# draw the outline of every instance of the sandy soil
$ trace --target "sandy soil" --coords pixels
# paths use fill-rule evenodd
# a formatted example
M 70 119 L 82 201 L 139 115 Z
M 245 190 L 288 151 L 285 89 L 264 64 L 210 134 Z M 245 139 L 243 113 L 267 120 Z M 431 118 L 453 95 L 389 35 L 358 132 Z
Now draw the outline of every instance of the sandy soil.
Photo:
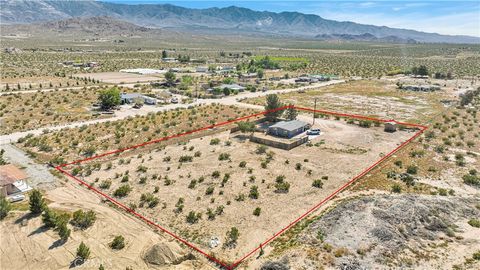
M 129 164 L 114 162 L 111 170 L 94 171 L 86 180 L 92 182 L 98 178 L 96 186 L 106 179 L 112 180 L 112 185 L 107 192 L 112 193 L 118 187 L 126 183 L 120 182 L 124 175 L 129 175 L 128 183 L 133 189 L 129 196 L 119 200 L 128 205 L 140 205 L 140 198 L 143 193 L 152 193 L 157 185 L 159 190 L 152 195 L 159 198 L 159 204 L 155 208 L 138 207 L 136 211 L 200 245 L 203 249 L 229 260 L 236 259 L 256 247 L 274 233 L 280 230 L 357 174 L 411 136 L 409 132 L 386 133 L 380 128 L 366 129 L 340 121 L 322 119 L 317 121 L 317 125 L 324 133 L 311 142 L 316 146 L 301 146 L 289 151 L 269 148 L 273 153 L 273 159 L 264 170 L 260 164 L 267 156 L 254 153 L 258 144 L 238 139 L 235 134 L 224 133 L 192 140 L 186 145 L 171 145 L 161 151 L 128 158 Z M 226 233 L 232 227 L 238 227 L 240 234 L 236 248 L 224 248 Z M 280 175 L 284 175 L 287 182 L 291 185 L 288 193 L 275 193 L 275 178 Z M 185 217 L 191 210 L 202 214 L 202 218 L 196 224 L 188 224 Z M 206 213 L 208 208 L 214 210 L 219 206 L 224 206 L 224 213 L 216 216 L 214 220 L 208 220 Z M 179 157 L 183 155 L 192 155 L 199 150 L 202 157 L 195 157 L 192 162 L 178 164 Z M 249 190 L 253 185 L 258 186 L 259 199 L 249 199 Z M 313 180 L 318 179 L 327 175 L 329 180 L 323 180 L 323 188 L 312 187 Z M 219 237 L 221 245 L 211 248 L 207 245 L 212 237 Z M 180 198 L 184 198 L 184 210 L 178 214 L 175 205 Z M 218 156 L 222 153 L 230 154 L 230 161 L 219 161 Z M 223 188 L 221 183 L 226 172 L 231 176 Z M 208 143 L 214 138 L 220 139 L 220 144 L 213 146 Z M 254 216 L 253 212 L 256 207 L 262 208 L 260 216 Z M 212 195 L 205 194 L 207 187 L 215 187 Z M 216 179 L 211 176 L 216 169 L 222 174 Z M 147 168 L 147 172 L 138 172 L 137 168 L 141 165 Z M 195 188 L 187 188 L 193 179 L 197 180 Z M 244 202 L 235 200 L 240 193 L 245 196 Z M 246 161 L 246 168 L 239 168 L 240 161 Z M 140 177 L 147 177 L 146 183 L 139 184 Z M 295 168 L 297 163 L 302 164 L 300 171 Z M 197 182 L 202 175 L 205 180 L 201 183 Z M 167 186 L 165 176 L 172 181 Z M 168 156 L 172 159 L 167 162 L 162 161 Z M 158 179 L 152 179 L 152 175 L 159 175 Z M 230 146 L 225 145 L 227 141 L 231 142 Z M 187 149 L 193 147 L 192 152 Z M 253 169 L 250 174 L 248 168 Z
M 62 187 L 47 192 L 46 197 L 49 201 L 54 201 L 48 206 L 53 209 L 72 212 L 79 209 L 90 209 L 96 212 L 97 219 L 93 226 L 84 231 L 76 231 L 72 229 L 71 238 L 64 244 L 59 244 L 59 237 L 55 231 L 43 229 L 40 217 L 28 217 L 27 212 L 13 212 L 4 220 L 0 224 L 1 241 L 0 250 L 0 269 L 18 270 L 31 269 L 68 269 L 75 258 L 76 249 L 82 240 L 91 249 L 91 258 L 80 267 L 75 268 L 86 269 L 97 269 L 101 263 L 107 269 L 125 269 L 128 265 L 134 269 L 149 269 L 156 268 L 145 263 L 142 258 L 145 252 L 153 245 L 159 243 L 164 243 L 173 250 L 183 249 L 186 253 L 191 251 L 180 246 L 170 238 L 158 234 L 144 223 L 102 202 L 97 195 L 70 181 Z M 165 266 L 160 269 L 214 269 L 207 263 L 195 260 L 185 261 L 178 265 Z M 123 235 L 126 240 L 126 247 L 119 251 L 112 251 L 108 245 L 116 235 Z

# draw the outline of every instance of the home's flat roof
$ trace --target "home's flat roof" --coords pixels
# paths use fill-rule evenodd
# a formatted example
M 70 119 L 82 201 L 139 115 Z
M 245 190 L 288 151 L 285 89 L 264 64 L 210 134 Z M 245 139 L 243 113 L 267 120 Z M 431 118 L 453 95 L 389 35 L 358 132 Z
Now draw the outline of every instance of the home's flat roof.
M 246 88 L 242 86 L 237 84 L 223 84 L 219 87 L 222 89 L 226 88 L 233 89 L 244 89 Z
M 135 98 L 142 97 L 142 95 L 138 93 L 122 93 L 121 96 L 122 99 L 126 99 Z
M 281 121 L 269 127 L 272 128 L 278 128 L 290 131 L 296 130 L 303 127 L 307 126 L 308 124 L 305 122 L 297 120 L 293 120 L 289 121 Z
M 0 186 L 3 186 L 11 184 L 18 180 L 23 180 L 27 178 L 27 176 L 24 171 L 11 164 L 6 164 L 8 165 L 1 165 L 0 168 Z

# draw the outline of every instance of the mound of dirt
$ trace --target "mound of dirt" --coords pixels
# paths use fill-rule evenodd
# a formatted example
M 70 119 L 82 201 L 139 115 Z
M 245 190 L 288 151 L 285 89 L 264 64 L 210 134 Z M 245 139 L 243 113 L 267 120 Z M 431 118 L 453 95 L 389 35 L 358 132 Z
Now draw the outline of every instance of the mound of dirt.
M 375 265 L 394 261 L 403 252 L 410 250 L 423 250 L 425 241 L 435 241 L 441 239 L 449 239 L 454 240 L 457 233 L 461 233 L 460 225 L 465 224 L 469 218 L 480 218 L 480 211 L 474 206 L 480 202 L 480 199 L 464 199 L 457 197 L 446 197 L 422 195 L 378 195 L 371 197 L 363 197 L 344 202 L 339 205 L 319 219 L 313 222 L 309 227 L 300 237 L 300 241 L 310 246 L 321 246 L 327 243 L 335 247 L 346 248 L 353 257 L 359 257 L 355 254 L 361 254 L 361 265 L 356 262 L 352 265 L 347 256 L 337 261 L 339 268 L 356 269 L 365 267 L 369 268 Z
M 144 261 L 150 264 L 161 266 L 168 265 L 174 265 L 179 264 L 186 260 L 194 259 L 193 255 L 184 251 L 177 245 L 173 243 L 158 243 L 149 248 L 146 252 L 143 257 Z

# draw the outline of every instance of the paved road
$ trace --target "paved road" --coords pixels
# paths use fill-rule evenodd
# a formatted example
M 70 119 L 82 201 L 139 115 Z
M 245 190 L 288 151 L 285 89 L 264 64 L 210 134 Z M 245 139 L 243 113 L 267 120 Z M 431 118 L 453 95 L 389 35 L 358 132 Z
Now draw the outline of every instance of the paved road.
M 120 111 L 116 112 L 114 117 L 108 118 L 77 122 L 61 125 L 41 127 L 36 129 L 21 132 L 17 132 L 0 136 L 0 145 L 15 142 L 20 138 L 27 136 L 28 134 L 39 135 L 47 131 L 54 131 L 66 128 L 72 128 L 79 127 L 83 125 L 90 125 L 103 122 L 120 120 L 128 117 L 146 115 L 151 112 L 153 113 L 177 109 L 178 108 L 187 108 L 191 106 L 202 105 L 207 105 L 217 103 L 224 105 L 234 105 L 251 108 L 258 108 L 258 106 L 239 102 L 239 99 L 261 97 L 270 94 L 276 94 L 292 92 L 302 90 L 314 89 L 331 85 L 346 82 L 343 80 L 334 80 L 332 81 L 318 83 L 298 88 L 285 89 L 279 90 L 270 90 L 266 92 L 247 92 L 232 96 L 216 99 L 199 99 L 189 104 L 169 104 L 161 107 L 153 106 L 144 106 L 140 109 L 133 109 L 128 106 L 123 106 Z

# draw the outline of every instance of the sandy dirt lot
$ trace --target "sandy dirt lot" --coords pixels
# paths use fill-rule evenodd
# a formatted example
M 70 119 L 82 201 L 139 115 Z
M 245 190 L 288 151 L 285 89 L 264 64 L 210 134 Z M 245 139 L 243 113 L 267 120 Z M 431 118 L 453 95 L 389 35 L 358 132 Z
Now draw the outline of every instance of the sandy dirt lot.
M 286 226 L 298 217 L 382 156 L 413 135 L 409 132 L 384 133 L 382 127 L 366 129 L 342 121 L 319 119 L 315 127 L 321 128 L 324 133 L 312 141 L 311 146 L 303 145 L 289 151 L 269 148 L 264 155 L 256 153 L 258 145 L 240 138 L 239 133 L 224 132 L 214 135 L 194 139 L 183 145 L 170 145 L 160 150 L 128 157 L 123 157 L 112 162 L 110 170 L 108 163 L 102 165 L 100 170 L 94 170 L 85 180 L 99 186 L 106 180 L 111 182 L 111 186 L 105 190 L 111 194 L 121 185 L 128 185 L 133 189 L 129 194 L 119 200 L 152 220 L 182 236 L 219 257 L 231 261 L 237 259 Z M 240 233 L 237 244 L 233 247 L 225 247 L 226 234 L 233 227 L 237 227 Z M 277 176 L 284 176 L 283 182 L 288 182 L 291 186 L 287 193 L 276 192 Z M 187 222 L 187 215 L 192 212 L 202 215 L 194 224 Z M 158 204 L 152 207 L 148 206 L 148 201 L 142 201 L 142 195 L 146 197 L 158 198 Z M 256 185 L 258 192 L 258 199 L 250 197 L 250 191 Z M 190 162 L 178 162 L 182 156 L 190 156 L 194 159 Z M 313 180 L 321 179 L 323 187 L 312 187 Z M 213 238 L 218 238 L 220 243 L 217 247 L 209 242 Z M 261 209 L 259 216 L 252 214 L 257 207 Z M 218 145 L 210 145 L 212 140 L 219 139 Z M 210 208 L 214 215 L 210 219 L 207 213 Z M 215 171 L 219 171 L 219 177 L 213 177 Z M 221 154 L 228 158 L 219 161 Z M 219 207 L 223 209 L 222 213 L 215 212 Z M 244 167 L 238 166 L 242 161 L 246 162 Z M 265 169 L 261 163 L 266 163 Z M 178 205 L 182 205 L 180 212 Z M 212 192 L 207 194 L 209 188 Z
M 46 198 L 50 201 L 54 201 L 48 205 L 52 209 L 61 211 L 72 212 L 79 209 L 92 210 L 97 214 L 97 219 L 93 226 L 85 230 L 72 230 L 70 238 L 66 243 L 62 244 L 58 241 L 59 237 L 56 231 L 45 229 L 42 225 L 41 217 L 29 217 L 28 212 L 14 211 L 4 220 L 0 224 L 1 239 L 0 252 L 0 268 L 12 270 L 37 269 L 69 269 L 75 258 L 76 249 L 82 240 L 91 249 L 91 257 L 82 265 L 74 269 L 97 269 L 101 263 L 107 269 L 124 269 L 128 267 L 135 269 L 152 269 L 152 265 L 147 264 L 142 258 L 151 246 L 160 243 L 165 245 L 174 252 L 186 253 L 191 250 L 183 249 L 175 242 L 157 233 L 141 221 L 105 204 L 93 193 L 73 182 L 69 181 L 62 187 L 46 192 Z M 208 263 L 192 260 L 188 260 L 175 265 L 165 265 L 160 269 L 214 269 Z M 127 241 L 124 249 L 117 251 L 110 249 L 109 244 L 116 235 L 123 235 Z
M 151 76 L 136 74 L 120 72 L 102 72 L 100 73 L 89 73 L 75 74 L 75 77 L 81 77 L 79 78 L 88 77 L 92 78 L 90 79 L 100 80 L 101 82 L 118 84 L 144 82 L 157 81 L 161 79 L 159 77 Z

